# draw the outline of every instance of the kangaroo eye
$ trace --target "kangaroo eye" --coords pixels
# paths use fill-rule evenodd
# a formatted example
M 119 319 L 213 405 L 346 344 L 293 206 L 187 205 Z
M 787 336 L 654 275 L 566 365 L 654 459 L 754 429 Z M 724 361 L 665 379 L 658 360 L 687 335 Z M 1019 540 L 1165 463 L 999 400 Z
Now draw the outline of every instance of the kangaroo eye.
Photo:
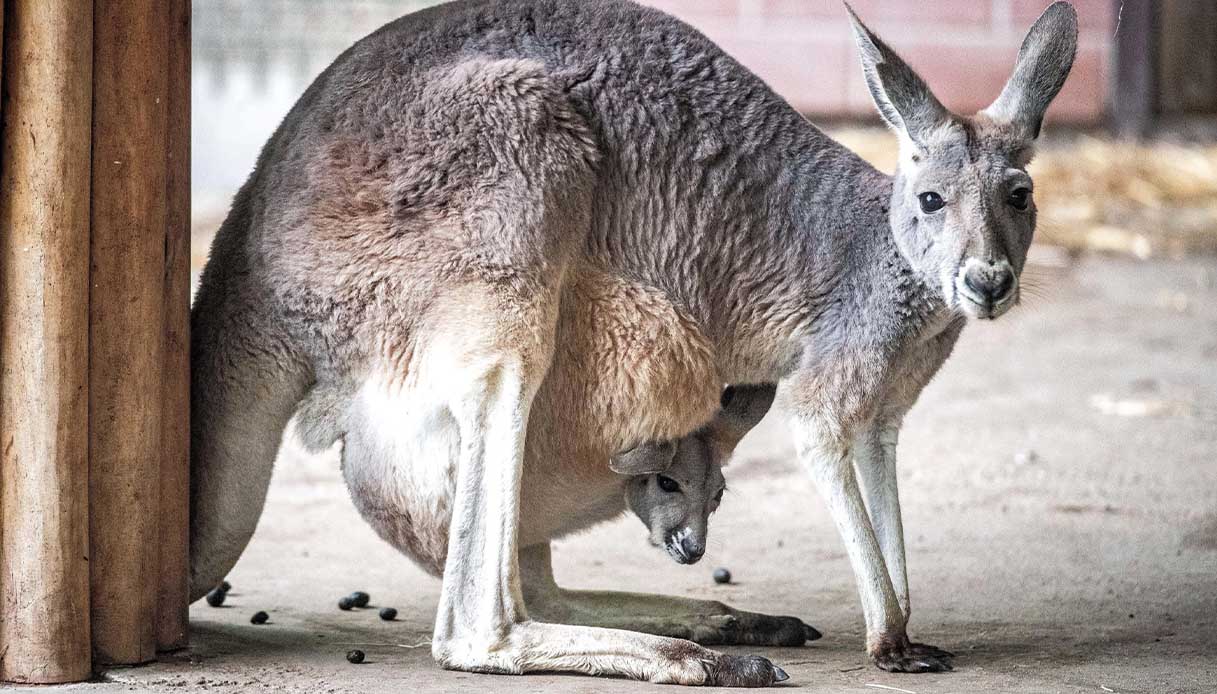
M 667 493 L 674 493 L 680 491 L 680 485 L 674 480 L 663 475 L 658 475 L 656 479 L 658 485 L 661 490 Z
M 1031 191 L 1026 188 L 1018 188 L 1011 192 L 1007 199 L 1008 204 L 1020 211 L 1027 209 L 1030 201 Z
M 714 502 L 721 502 L 725 491 L 725 487 L 718 491 L 714 498 Z
M 927 214 L 936 212 L 944 207 L 945 203 L 939 193 L 930 191 L 920 194 L 918 197 L 922 211 Z

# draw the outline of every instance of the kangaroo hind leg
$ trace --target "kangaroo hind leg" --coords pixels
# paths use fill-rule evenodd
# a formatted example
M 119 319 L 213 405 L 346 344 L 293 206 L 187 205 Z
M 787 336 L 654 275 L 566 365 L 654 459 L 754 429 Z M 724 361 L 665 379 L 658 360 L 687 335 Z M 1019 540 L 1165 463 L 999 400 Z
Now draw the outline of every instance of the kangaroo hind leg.
M 487 317 L 479 330 L 468 322 L 459 330 L 429 339 L 427 369 L 446 372 L 448 405 L 459 427 L 457 475 L 446 562 L 433 642 L 433 654 L 443 667 L 472 671 L 515 674 L 536 671 L 557 671 L 620 675 L 657 682 L 763 686 L 786 678 L 784 673 L 762 657 L 722 655 L 687 641 L 613 629 L 534 622 L 529 619 L 522 594 L 518 558 L 518 528 L 524 445 L 532 400 L 544 377 L 552 352 L 552 317 L 534 307 L 485 305 L 474 313 Z M 468 298 L 461 300 L 466 309 L 472 305 Z

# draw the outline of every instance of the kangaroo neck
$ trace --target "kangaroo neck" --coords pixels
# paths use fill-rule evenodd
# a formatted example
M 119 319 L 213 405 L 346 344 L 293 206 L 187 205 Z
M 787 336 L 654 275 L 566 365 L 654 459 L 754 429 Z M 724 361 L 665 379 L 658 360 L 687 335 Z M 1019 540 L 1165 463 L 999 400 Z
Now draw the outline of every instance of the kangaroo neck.
M 807 136 L 800 146 L 785 153 L 773 169 L 756 171 L 765 180 L 764 213 L 753 218 L 743 240 L 722 245 L 730 251 L 716 257 L 720 280 L 708 293 L 716 299 L 703 308 L 702 322 L 718 346 L 723 379 L 731 382 L 776 380 L 796 367 L 809 351 L 860 350 L 892 354 L 934 324 L 945 310 L 935 292 L 920 279 L 896 245 L 888 218 L 892 180 L 807 123 Z

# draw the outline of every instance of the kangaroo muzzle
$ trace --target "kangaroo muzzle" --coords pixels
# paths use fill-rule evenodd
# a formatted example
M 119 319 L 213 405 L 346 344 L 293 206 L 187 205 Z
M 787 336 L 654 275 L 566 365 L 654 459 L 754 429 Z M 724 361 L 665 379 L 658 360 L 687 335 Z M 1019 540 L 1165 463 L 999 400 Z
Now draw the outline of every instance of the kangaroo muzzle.
M 983 261 L 970 257 L 960 269 L 955 280 L 955 286 L 959 307 L 971 317 L 985 319 L 995 319 L 1016 303 L 1018 284 L 1018 278 L 1008 260 L 992 261 Z

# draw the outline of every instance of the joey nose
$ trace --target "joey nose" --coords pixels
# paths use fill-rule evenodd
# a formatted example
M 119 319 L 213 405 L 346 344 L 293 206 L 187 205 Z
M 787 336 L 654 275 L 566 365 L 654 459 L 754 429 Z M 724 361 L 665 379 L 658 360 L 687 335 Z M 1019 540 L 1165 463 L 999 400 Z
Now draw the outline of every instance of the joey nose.
M 704 543 L 695 540 L 687 537 L 681 540 L 681 547 L 686 558 L 688 564 L 693 564 L 700 560 L 704 554 L 705 548 Z

